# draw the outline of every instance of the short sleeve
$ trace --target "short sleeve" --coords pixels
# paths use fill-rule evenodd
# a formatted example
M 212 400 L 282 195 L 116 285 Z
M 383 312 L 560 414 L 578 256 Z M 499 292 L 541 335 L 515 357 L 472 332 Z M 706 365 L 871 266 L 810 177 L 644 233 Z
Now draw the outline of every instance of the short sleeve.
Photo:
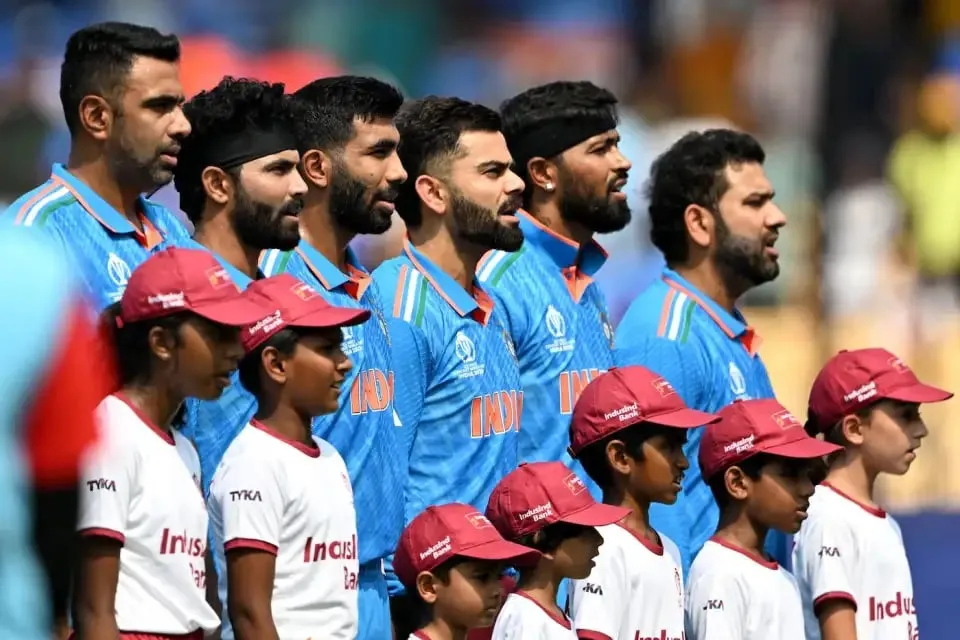
M 623 596 L 628 593 L 623 574 L 623 560 L 620 548 L 605 542 L 600 548 L 594 567 L 591 571 L 589 577 L 584 580 L 571 581 L 570 598 L 570 615 L 580 638 L 587 638 L 594 640 L 615 639 L 619 637 L 622 626 L 622 618 L 625 611 Z
M 128 527 L 131 497 L 135 492 L 134 482 L 137 476 L 136 452 L 128 441 L 119 438 L 108 428 L 99 442 L 85 457 L 82 466 L 80 490 L 81 496 L 77 527 L 81 535 L 93 535 L 111 538 L 124 544 Z M 104 417 L 106 412 L 100 411 L 99 416 Z
M 699 576 L 688 586 L 685 614 L 686 633 L 688 640 L 743 640 L 747 627 L 746 623 L 747 608 L 742 587 L 734 576 L 718 572 Z
M 829 522 L 821 519 L 807 520 L 798 536 L 794 556 L 794 570 L 805 596 L 804 601 L 813 603 L 814 610 L 824 602 L 836 599 L 845 599 L 857 606 L 853 578 L 857 575 L 858 553 L 853 532 L 847 523 L 835 519 Z
M 220 505 L 223 528 L 224 552 L 242 548 L 262 550 L 275 555 L 278 551 L 284 506 L 280 480 L 279 462 L 248 458 L 224 460 L 211 485 L 211 496 Z

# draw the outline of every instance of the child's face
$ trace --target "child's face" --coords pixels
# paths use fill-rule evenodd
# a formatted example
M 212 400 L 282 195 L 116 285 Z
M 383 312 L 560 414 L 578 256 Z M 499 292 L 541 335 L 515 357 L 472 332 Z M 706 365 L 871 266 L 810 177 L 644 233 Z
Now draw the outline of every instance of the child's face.
M 860 450 L 866 466 L 870 471 L 900 475 L 905 474 L 916 457 L 915 451 L 920 447 L 922 439 L 929 433 L 920 415 L 920 404 L 886 400 L 879 403 L 870 414 L 868 419 L 861 424 L 861 434 Z
M 505 567 L 501 562 L 466 560 L 459 563 L 450 570 L 448 583 L 437 581 L 436 592 L 435 611 L 445 619 L 461 628 L 467 629 L 492 626 L 501 603 L 502 593 L 500 578 Z
M 291 402 L 298 411 L 309 416 L 323 415 L 335 412 L 338 408 L 341 386 L 353 364 L 341 350 L 342 334 L 339 328 L 312 331 L 304 335 L 297 344 L 294 354 L 287 362 L 287 385 Z
M 747 509 L 752 519 L 774 529 L 789 533 L 797 533 L 807 516 L 808 501 L 814 492 L 814 484 L 812 478 L 812 466 L 815 461 L 790 459 L 775 459 L 764 466 L 758 479 L 750 481 L 750 492 L 747 504 Z
M 602 535 L 593 527 L 584 527 L 582 532 L 577 536 L 564 539 L 554 552 L 553 557 L 554 565 L 557 575 L 573 579 L 586 579 L 595 565 L 594 560 L 599 552 L 599 548 L 603 541 Z
M 681 490 L 684 473 L 689 467 L 689 463 L 682 449 L 687 440 L 687 429 L 669 428 L 643 442 L 643 459 L 637 463 L 630 480 L 632 494 L 644 497 L 647 501 L 668 504 L 675 503 Z

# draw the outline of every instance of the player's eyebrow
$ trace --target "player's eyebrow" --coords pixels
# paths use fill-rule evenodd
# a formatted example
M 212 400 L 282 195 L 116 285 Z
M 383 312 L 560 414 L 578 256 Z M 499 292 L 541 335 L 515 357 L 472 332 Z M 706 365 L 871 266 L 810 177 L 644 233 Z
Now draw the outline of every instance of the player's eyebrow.
M 774 199 L 776 194 L 774 190 L 769 190 L 767 191 L 757 191 L 749 193 L 746 197 L 743 198 L 743 204 L 749 204 L 762 205 Z
M 397 140 L 389 138 L 381 138 L 368 147 L 368 153 L 374 154 L 381 153 L 389 153 L 397 149 L 399 143 Z
M 291 170 L 297 166 L 297 163 L 285 158 L 279 158 L 272 161 L 263 167 L 263 171 L 268 172 L 280 169 L 287 171 Z
M 507 162 L 495 160 L 491 160 L 489 161 L 482 162 L 476 166 L 478 173 L 484 173 L 491 170 L 495 170 L 499 173 L 503 173 L 508 170 L 512 170 L 515 166 L 514 161 Z
M 185 101 L 185 96 L 181 94 L 165 94 L 161 95 L 153 96 L 147 98 L 142 101 L 141 105 L 146 108 L 171 108 L 175 106 L 183 104 Z
M 607 146 L 611 146 L 619 144 L 621 138 L 619 134 L 616 130 L 598 136 L 593 140 L 592 140 L 588 148 L 592 149 L 596 149 Z

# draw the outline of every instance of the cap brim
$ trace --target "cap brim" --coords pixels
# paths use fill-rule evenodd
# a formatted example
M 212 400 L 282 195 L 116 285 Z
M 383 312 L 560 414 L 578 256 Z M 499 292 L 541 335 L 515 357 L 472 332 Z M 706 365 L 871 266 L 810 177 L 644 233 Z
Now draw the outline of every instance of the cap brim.
M 914 403 L 933 403 L 945 401 L 953 397 L 954 393 L 933 386 L 918 382 L 918 383 L 884 394 L 884 398 L 903 402 Z
M 368 320 L 372 313 L 368 310 L 343 307 L 326 307 L 289 321 L 286 326 L 306 328 L 332 328 L 358 325 Z
M 206 304 L 188 310 L 215 323 L 231 326 L 244 327 L 255 323 L 271 313 L 276 309 L 263 307 L 238 294 L 236 298 L 225 301 Z
M 844 449 L 841 446 L 825 442 L 815 438 L 809 437 L 805 437 L 794 441 L 778 445 L 768 448 L 764 448 L 761 452 L 783 457 L 797 459 L 813 459 L 820 458 Z
M 595 503 L 577 512 L 559 518 L 560 521 L 572 524 L 592 527 L 609 525 L 620 521 L 630 513 L 630 509 L 599 503 Z
M 542 555 L 537 550 L 505 540 L 497 540 L 477 545 L 457 553 L 456 556 L 478 560 L 509 562 L 524 566 L 536 563 Z
M 720 416 L 692 409 L 680 409 L 652 416 L 646 417 L 643 421 L 653 424 L 677 428 L 694 428 L 714 423 L 720 420 Z

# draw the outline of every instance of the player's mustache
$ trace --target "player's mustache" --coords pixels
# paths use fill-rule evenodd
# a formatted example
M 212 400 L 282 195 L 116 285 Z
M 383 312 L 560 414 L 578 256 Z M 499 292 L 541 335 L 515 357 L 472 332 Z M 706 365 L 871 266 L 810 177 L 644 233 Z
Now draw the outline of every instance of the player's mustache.
M 520 209 L 522 202 L 521 198 L 517 197 L 512 197 L 504 203 L 498 210 L 498 215 L 508 215 L 513 213 Z
M 386 189 L 378 191 L 374 196 L 373 200 L 376 201 L 395 202 L 399 194 L 399 190 L 397 186 L 392 186 Z
M 287 215 L 298 216 L 301 212 L 305 203 L 301 197 L 295 197 L 283 205 L 278 212 L 278 218 Z

